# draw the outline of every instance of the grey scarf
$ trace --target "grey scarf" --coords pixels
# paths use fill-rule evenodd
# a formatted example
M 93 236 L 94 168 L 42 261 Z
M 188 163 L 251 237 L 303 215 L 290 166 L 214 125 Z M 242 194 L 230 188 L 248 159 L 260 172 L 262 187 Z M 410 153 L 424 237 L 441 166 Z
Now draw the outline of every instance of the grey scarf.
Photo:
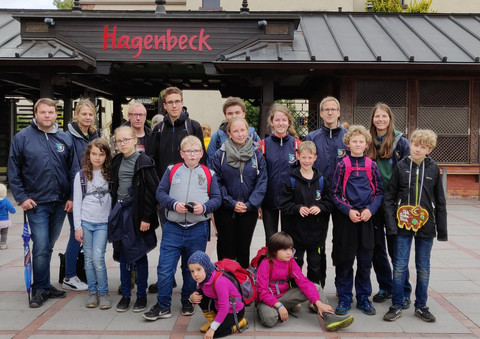
M 254 154 L 253 145 L 253 140 L 249 136 L 244 144 L 239 150 L 236 145 L 231 138 L 227 139 L 225 143 L 225 152 L 228 164 L 234 168 L 239 168 L 241 180 L 243 184 L 243 172 L 246 162 L 250 160 Z

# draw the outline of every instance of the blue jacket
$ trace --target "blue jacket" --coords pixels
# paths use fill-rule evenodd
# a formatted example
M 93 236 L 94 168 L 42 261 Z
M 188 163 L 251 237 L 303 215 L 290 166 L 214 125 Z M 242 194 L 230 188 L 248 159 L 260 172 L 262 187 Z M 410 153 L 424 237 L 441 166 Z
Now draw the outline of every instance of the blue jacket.
M 222 205 L 227 208 L 233 210 L 237 201 L 245 202 L 248 212 L 260 208 L 267 189 L 267 173 L 265 161 L 261 152 L 256 149 L 250 161 L 245 165 L 243 175 L 243 183 L 241 179 L 239 169 L 231 167 L 227 162 L 224 145 L 214 154 L 212 161 L 212 167 L 215 172 L 222 197 Z
M 314 142 L 317 149 L 317 159 L 314 165 L 325 178 L 331 181 L 337 165 L 346 154 L 347 148 L 343 141 L 343 137 L 347 132 L 346 128 L 341 127 L 340 122 L 337 128 L 333 129 L 329 129 L 323 125 L 321 128 L 308 134 L 305 140 Z
M 7 198 L 2 198 L 4 199 L 0 199 L 0 221 L 4 221 L 9 220 L 9 216 L 8 213 L 15 214 L 16 212 L 16 210 L 11 203 Z
M 352 171 L 346 184 L 345 193 L 343 189 L 343 183 L 345 171 L 345 165 L 343 160 L 338 165 L 335 171 L 331 187 L 332 197 L 335 207 L 348 216 L 350 209 L 355 209 L 360 211 L 366 208 L 368 208 L 373 216 L 382 205 L 383 197 L 383 193 L 380 176 L 377 164 L 373 160 L 371 165 L 372 181 L 375 191 L 373 193 L 366 171 Z M 348 154 L 351 161 L 352 167 L 365 167 L 365 156 L 359 157 L 354 157 Z
M 273 210 L 279 210 L 280 196 L 285 182 L 289 180 L 290 174 L 292 167 L 296 160 L 295 138 L 288 134 L 285 138 L 280 138 L 272 134 L 264 139 L 264 155 L 266 162 L 268 177 L 268 183 L 266 195 L 262 207 Z
M 226 131 L 227 122 L 223 122 L 220 126 L 218 130 L 212 135 L 210 141 L 207 151 L 207 162 L 208 166 L 212 166 L 213 157 L 216 151 L 220 149 L 223 144 L 229 137 Z M 254 141 L 258 142 L 261 140 L 253 127 L 249 127 L 248 136 L 251 137 Z
M 80 170 L 82 167 L 82 163 L 85 150 L 89 142 L 95 139 L 100 137 L 98 131 L 93 134 L 90 134 L 87 136 L 84 135 L 79 128 L 77 122 L 72 122 L 68 124 L 68 129 L 67 133 L 71 134 L 72 138 L 73 144 L 74 157 L 73 158 L 77 165 Z
M 58 201 L 63 202 L 71 198 L 73 179 L 79 168 L 73 160 L 73 143 L 71 135 L 60 130 L 56 123 L 50 132 L 46 133 L 38 129 L 35 119 L 25 128 L 14 136 L 10 149 L 8 164 L 8 175 L 10 187 L 15 200 L 19 204 L 30 198 L 38 204 Z

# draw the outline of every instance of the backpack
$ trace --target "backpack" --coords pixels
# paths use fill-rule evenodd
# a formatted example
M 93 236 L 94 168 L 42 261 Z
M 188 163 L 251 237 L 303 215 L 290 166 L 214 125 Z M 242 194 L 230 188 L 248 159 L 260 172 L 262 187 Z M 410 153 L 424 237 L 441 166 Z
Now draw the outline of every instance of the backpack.
M 187 117 L 184 122 L 185 126 L 185 129 L 187 133 L 187 135 L 192 135 L 193 131 L 191 119 L 188 117 Z M 158 125 L 158 132 L 161 134 L 163 131 L 165 124 L 164 120 L 163 122 L 162 120 Z
M 373 194 L 374 196 L 376 191 L 375 189 L 375 185 L 373 183 L 373 178 L 371 168 L 372 164 L 372 160 L 370 158 L 366 157 L 365 158 L 365 163 L 364 167 L 358 167 L 356 166 L 352 167 L 351 161 L 349 157 L 350 156 L 343 157 L 343 161 L 345 165 L 345 171 L 343 181 L 343 193 L 345 196 L 345 191 L 349 176 L 350 176 L 353 171 L 365 171 L 369 181 Z
M 87 194 L 87 181 L 84 170 L 82 168 L 79 172 L 80 181 L 82 194 L 82 200 L 84 199 Z M 110 182 L 108 182 L 108 192 L 111 192 L 111 187 L 112 183 Z M 90 192 L 89 194 L 91 194 Z
M 213 285 L 212 283 L 214 293 L 217 294 L 215 287 L 217 281 L 222 275 L 229 279 L 233 283 L 240 293 L 240 294 L 245 305 L 249 305 L 256 300 L 257 295 L 257 291 L 255 286 L 255 282 L 252 274 L 248 270 L 244 268 L 237 262 L 230 259 L 226 258 L 215 263 L 218 270 L 214 273 Z
M 266 156 L 266 146 L 265 139 L 259 141 L 259 148 L 258 148 L 262 153 L 264 156 L 265 158 Z M 294 138 L 294 143 L 295 157 L 298 158 L 298 148 L 302 141 L 297 138 Z
M 212 176 L 210 171 L 207 166 L 200 164 L 199 163 L 200 166 L 203 170 L 205 174 L 207 181 L 207 193 L 210 194 L 210 185 L 211 187 Z M 172 168 L 170 172 L 169 181 L 170 185 L 171 185 L 173 178 L 176 172 L 183 163 L 176 163 Z

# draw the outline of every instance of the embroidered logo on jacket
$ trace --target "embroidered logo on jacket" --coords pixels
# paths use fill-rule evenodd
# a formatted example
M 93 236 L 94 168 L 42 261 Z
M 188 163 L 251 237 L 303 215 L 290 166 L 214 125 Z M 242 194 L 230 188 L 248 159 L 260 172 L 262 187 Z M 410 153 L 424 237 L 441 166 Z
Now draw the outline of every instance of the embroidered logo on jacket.
M 63 152 L 65 149 L 65 145 L 63 144 L 56 144 L 57 151 L 59 152 Z
M 337 156 L 338 158 L 342 158 L 344 157 L 346 153 L 346 149 L 337 149 Z

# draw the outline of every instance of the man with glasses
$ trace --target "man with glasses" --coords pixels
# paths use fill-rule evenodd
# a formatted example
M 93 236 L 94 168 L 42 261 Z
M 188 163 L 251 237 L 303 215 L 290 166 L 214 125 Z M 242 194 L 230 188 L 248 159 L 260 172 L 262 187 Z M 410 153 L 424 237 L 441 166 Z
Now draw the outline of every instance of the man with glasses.
M 30 302 L 30 307 L 35 308 L 42 306 L 44 302 L 50 298 L 61 298 L 65 297 L 66 292 L 58 290 L 50 284 L 50 264 L 53 247 L 61 232 L 65 217 L 67 212 L 71 212 L 73 206 L 71 188 L 74 176 L 79 169 L 73 158 L 73 143 L 71 135 L 60 130 L 56 121 L 57 115 L 55 102 L 48 98 L 41 98 L 34 104 L 34 118 L 30 125 L 15 135 L 11 144 L 8 162 L 8 175 L 10 187 L 17 203 L 27 214 L 32 236 L 33 246 L 32 255 L 33 261 L 32 265 L 33 271 L 32 298 Z
M 152 135 L 152 130 L 149 125 L 146 121 L 147 113 L 145 106 L 139 102 L 135 102 L 129 107 L 128 116 L 128 121 L 124 125 L 132 127 L 138 140 L 136 147 L 136 150 L 140 152 L 146 152 L 147 155 L 151 152 L 150 148 L 152 143 L 151 141 Z
M 340 115 L 340 103 L 335 97 L 327 96 L 320 102 L 320 116 L 323 121 L 323 126 L 316 130 L 311 132 L 306 136 L 306 140 L 314 142 L 317 150 L 317 159 L 313 165 L 331 184 L 337 164 L 346 154 L 346 147 L 343 141 L 343 138 L 347 130 L 341 126 L 339 119 Z M 319 284 L 323 287 L 325 286 L 326 272 L 326 262 L 325 243 L 319 245 L 320 259 L 320 265 L 313 265 L 320 268 L 318 273 L 319 281 L 312 281 Z M 324 239 L 326 238 L 327 228 L 325 228 L 325 235 Z M 329 194 L 329 192 L 324 192 L 324 194 Z

